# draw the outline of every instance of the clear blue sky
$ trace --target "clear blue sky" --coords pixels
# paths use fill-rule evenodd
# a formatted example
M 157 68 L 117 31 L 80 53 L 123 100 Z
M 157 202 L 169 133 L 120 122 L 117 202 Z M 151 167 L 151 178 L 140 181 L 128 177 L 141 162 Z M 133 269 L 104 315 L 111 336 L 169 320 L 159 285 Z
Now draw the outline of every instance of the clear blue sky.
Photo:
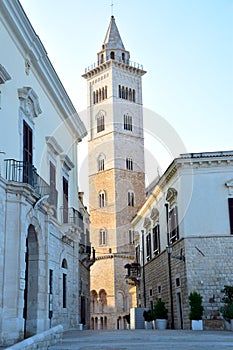
M 125 47 L 131 54 L 131 59 L 142 64 L 147 73 L 143 78 L 143 106 L 157 113 L 164 118 L 168 124 L 172 126 L 183 142 L 188 152 L 233 150 L 233 0 L 126 0 L 115 0 L 113 13 Z M 33 26 L 43 43 L 51 61 L 78 112 L 84 110 L 86 106 L 86 82 L 81 76 L 84 72 L 85 68 L 96 61 L 96 54 L 101 48 L 111 16 L 111 0 L 21 0 L 21 3 Z M 146 145 L 154 155 L 158 150 L 151 139 Z M 170 157 L 165 163 L 164 168 L 171 162 Z

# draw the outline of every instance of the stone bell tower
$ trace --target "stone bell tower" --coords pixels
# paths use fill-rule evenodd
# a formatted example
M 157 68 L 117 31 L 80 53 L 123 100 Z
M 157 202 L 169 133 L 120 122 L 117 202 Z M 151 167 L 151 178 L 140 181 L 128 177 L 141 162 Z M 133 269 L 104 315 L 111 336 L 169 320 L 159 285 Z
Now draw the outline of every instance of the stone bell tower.
M 110 23 L 101 50 L 97 55 L 97 63 L 87 68 L 83 76 L 87 81 L 87 108 L 89 124 L 88 156 L 89 168 L 89 206 L 91 222 L 91 242 L 96 251 L 96 262 L 91 268 L 91 329 L 122 329 L 126 327 L 124 316 L 129 313 L 130 308 L 136 306 L 135 286 L 126 283 L 125 276 L 125 265 L 134 261 L 134 248 L 133 244 L 134 236 L 130 226 L 130 222 L 145 199 L 144 145 L 143 124 L 142 93 L 141 77 L 146 73 L 142 66 L 130 60 L 130 53 L 125 49 L 116 24 L 114 16 L 111 16 Z

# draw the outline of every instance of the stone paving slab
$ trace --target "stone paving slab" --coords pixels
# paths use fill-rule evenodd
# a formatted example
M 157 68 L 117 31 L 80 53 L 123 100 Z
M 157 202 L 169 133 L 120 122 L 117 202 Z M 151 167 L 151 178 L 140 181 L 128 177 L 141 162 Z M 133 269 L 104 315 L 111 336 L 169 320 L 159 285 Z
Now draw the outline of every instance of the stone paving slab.
M 89 331 L 80 331 L 73 330 L 64 332 L 64 335 L 62 343 L 49 347 L 50 350 L 122 350 L 150 350 L 154 349 L 161 350 L 165 349 L 180 350 L 193 350 L 202 349 L 211 350 L 220 349 L 222 350 L 233 349 L 233 332 L 219 331 L 195 331 L 173 330 L 157 331 L 159 330 L 143 330 Z

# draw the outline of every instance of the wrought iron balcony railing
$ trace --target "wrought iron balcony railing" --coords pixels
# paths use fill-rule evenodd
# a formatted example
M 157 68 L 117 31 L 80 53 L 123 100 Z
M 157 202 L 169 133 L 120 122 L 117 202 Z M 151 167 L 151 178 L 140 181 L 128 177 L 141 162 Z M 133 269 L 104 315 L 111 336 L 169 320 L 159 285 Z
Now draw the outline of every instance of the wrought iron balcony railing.
M 80 212 L 72 207 L 68 208 L 66 207 L 62 207 L 61 210 L 61 219 L 62 223 L 66 224 L 73 224 L 79 226 L 83 232 L 84 228 L 83 217 Z
M 114 61 L 125 64 L 126 65 L 134 68 L 143 70 L 143 65 L 127 59 L 123 59 L 120 57 L 115 57 L 113 60 L 109 55 L 108 57 L 107 55 L 106 60 L 101 60 L 96 63 L 94 63 L 86 68 L 85 69 L 85 73 L 86 73 L 95 68 L 99 66 L 99 65 L 108 61 Z
M 6 180 L 9 181 L 30 184 L 28 185 L 32 186 L 36 193 L 42 197 L 45 195 L 50 194 L 50 186 L 39 176 L 35 167 L 31 164 L 27 162 L 19 161 L 18 161 L 14 159 L 6 159 L 4 160 L 5 164 L 5 168 L 4 175 Z

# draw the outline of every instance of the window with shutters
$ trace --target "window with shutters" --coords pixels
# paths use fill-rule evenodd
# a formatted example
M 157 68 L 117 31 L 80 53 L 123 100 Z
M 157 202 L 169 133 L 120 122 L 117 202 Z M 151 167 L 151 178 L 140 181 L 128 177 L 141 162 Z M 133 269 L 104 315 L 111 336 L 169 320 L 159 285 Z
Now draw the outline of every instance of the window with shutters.
M 159 223 L 158 223 L 153 227 L 152 231 L 153 237 L 153 245 L 154 255 L 158 255 L 160 252 L 160 230 Z
M 33 173 L 34 175 L 33 168 L 33 134 L 32 130 L 28 124 L 24 121 L 23 124 L 23 181 L 32 185 L 33 185 Z
M 63 223 L 68 223 L 68 181 L 63 175 Z

